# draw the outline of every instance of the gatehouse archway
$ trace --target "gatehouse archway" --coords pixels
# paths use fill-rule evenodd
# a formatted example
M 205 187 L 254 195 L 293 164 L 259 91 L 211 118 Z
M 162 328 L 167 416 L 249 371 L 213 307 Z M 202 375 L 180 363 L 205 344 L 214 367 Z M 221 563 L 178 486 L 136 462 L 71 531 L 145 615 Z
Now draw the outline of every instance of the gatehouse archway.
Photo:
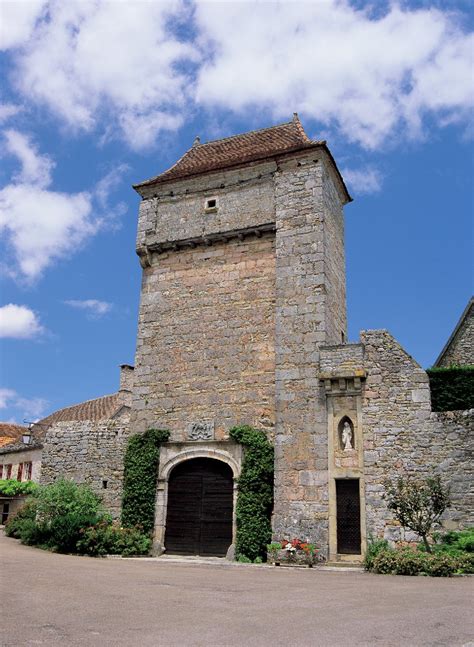
M 231 467 L 223 461 L 205 457 L 198 457 L 179 462 L 171 471 L 168 481 L 165 542 L 167 553 L 180 554 L 225 556 L 229 547 L 232 543 L 233 525 L 234 476 Z

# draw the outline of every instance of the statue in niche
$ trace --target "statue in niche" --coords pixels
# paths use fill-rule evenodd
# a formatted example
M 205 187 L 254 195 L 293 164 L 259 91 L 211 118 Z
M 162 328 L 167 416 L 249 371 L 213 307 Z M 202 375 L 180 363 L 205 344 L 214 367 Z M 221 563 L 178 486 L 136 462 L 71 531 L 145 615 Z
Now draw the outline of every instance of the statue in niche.
M 350 423 L 346 420 L 343 425 L 341 437 L 342 442 L 344 451 L 349 451 L 353 449 L 353 442 L 352 444 L 353 436 L 353 432 Z

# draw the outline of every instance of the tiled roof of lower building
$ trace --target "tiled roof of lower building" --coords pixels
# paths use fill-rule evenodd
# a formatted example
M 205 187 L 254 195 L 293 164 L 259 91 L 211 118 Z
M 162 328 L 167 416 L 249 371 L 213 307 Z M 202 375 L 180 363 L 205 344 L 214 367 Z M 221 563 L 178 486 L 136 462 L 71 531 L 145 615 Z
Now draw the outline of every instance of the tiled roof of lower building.
M 95 421 L 106 420 L 112 417 L 123 405 L 119 392 L 90 400 L 68 407 L 59 410 L 51 414 L 38 422 L 33 428 L 35 436 L 43 436 L 52 424 L 60 422 L 75 421 Z
M 17 424 L 5 422 L 0 422 L 0 447 L 10 444 L 18 442 L 24 432 L 27 431 L 27 428 L 23 426 Z

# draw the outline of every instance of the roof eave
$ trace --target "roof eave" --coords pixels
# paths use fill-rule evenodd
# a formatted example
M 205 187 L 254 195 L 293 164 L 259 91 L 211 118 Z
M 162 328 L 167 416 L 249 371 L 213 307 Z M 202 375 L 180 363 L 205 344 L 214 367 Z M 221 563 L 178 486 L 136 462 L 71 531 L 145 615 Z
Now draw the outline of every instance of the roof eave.
M 262 162 L 303 151 L 321 148 L 327 153 L 331 163 L 341 184 L 345 200 L 344 205 L 353 201 L 353 199 L 349 193 L 342 176 L 332 155 L 327 145 L 326 141 L 315 141 L 279 152 L 254 157 L 243 162 L 219 166 L 215 168 L 194 173 L 185 174 L 173 178 L 163 177 L 163 174 L 137 184 L 131 186 L 141 197 L 145 197 L 141 189 L 149 188 L 157 185 L 162 186 L 169 184 L 173 184 L 220 171 L 239 168 L 248 164 Z

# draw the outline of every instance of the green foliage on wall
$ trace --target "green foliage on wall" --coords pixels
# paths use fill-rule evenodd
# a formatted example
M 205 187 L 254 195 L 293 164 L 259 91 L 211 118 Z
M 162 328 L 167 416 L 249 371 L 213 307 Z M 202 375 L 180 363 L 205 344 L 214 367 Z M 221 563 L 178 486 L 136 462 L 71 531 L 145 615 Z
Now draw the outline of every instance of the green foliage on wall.
M 432 368 L 427 371 L 430 382 L 432 406 L 432 411 L 447 411 L 464 410 L 474 408 L 474 366 L 454 366 L 450 367 Z
M 39 487 L 35 482 L 29 481 L 21 482 L 14 479 L 0 479 L 0 495 L 5 496 L 33 495 L 38 491 Z
M 253 561 L 258 558 L 264 558 L 266 554 L 266 545 L 271 541 L 271 516 L 273 503 L 274 450 L 263 431 L 247 426 L 238 426 L 230 429 L 230 437 L 244 446 L 244 456 L 241 475 L 238 481 L 238 491 L 236 515 L 237 528 L 236 551 L 236 559 L 245 557 Z
M 166 442 L 169 438 L 170 432 L 166 430 L 154 429 L 149 429 L 145 433 L 132 436 L 128 442 L 124 460 L 124 482 L 122 504 L 122 525 L 128 527 L 140 526 L 145 533 L 152 533 L 154 526 L 156 487 L 161 443 Z

